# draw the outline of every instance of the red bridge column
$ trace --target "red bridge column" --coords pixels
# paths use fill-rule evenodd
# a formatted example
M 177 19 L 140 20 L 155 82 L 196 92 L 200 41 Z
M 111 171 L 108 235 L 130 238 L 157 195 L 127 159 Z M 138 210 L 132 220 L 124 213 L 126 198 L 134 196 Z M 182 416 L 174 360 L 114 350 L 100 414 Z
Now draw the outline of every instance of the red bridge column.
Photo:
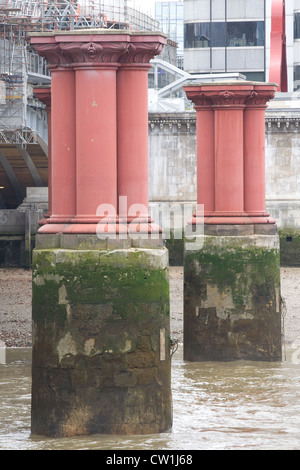
M 169 302 L 168 253 L 159 231 L 151 241 L 152 224 L 148 223 L 148 151 L 147 74 L 150 58 L 161 49 L 160 33 L 135 34 L 117 30 L 87 30 L 51 32 L 33 36 L 32 41 L 51 64 L 52 76 L 53 184 L 53 214 L 36 236 L 32 263 L 33 281 L 32 315 L 33 327 L 31 434 L 60 438 L 96 434 L 141 435 L 166 432 L 172 427 L 170 322 Z M 126 210 L 124 223 L 118 218 L 117 194 L 125 194 L 131 203 L 144 203 L 146 223 L 129 223 Z M 117 87 L 117 72 L 122 62 L 122 68 Z M 135 59 L 126 63 L 127 54 Z M 117 189 L 119 156 L 119 193 Z M 117 92 L 119 101 L 117 115 Z
M 133 34 L 128 52 L 120 58 L 121 65 L 117 74 L 117 103 L 118 125 L 118 194 L 120 202 L 123 195 L 127 198 L 127 208 L 122 201 L 119 210 L 120 217 L 127 219 L 130 207 L 134 208 L 131 218 L 139 217 L 143 220 L 148 221 L 148 106 L 148 72 L 151 67 L 150 61 L 156 55 L 160 54 L 166 41 L 165 37 L 146 33 Z
M 238 225 L 275 223 L 265 211 L 265 115 L 266 103 L 273 97 L 277 86 L 273 84 L 258 84 L 251 82 L 237 82 L 236 84 L 230 83 L 215 83 L 199 85 L 190 85 L 184 88 L 188 98 L 194 102 L 197 113 L 197 130 L 198 204 L 204 204 L 205 225 Z M 204 221 L 199 217 L 199 224 Z M 197 216 L 193 222 L 197 223 Z
M 186 91 L 189 99 L 195 103 L 195 108 L 197 115 L 197 205 L 204 205 L 204 215 L 208 216 L 213 214 L 215 210 L 215 153 L 214 130 L 214 112 L 209 99 L 202 92 L 194 91 L 194 87 L 189 90 L 187 87 Z
M 96 233 L 98 222 L 105 217 L 106 211 L 99 215 L 97 209 L 103 205 L 112 207 L 110 214 L 116 219 L 117 209 L 117 153 L 116 72 L 118 68 L 120 56 L 126 52 L 130 43 L 130 35 L 122 32 L 112 34 L 100 31 L 92 34 L 57 34 L 50 37 L 44 36 L 33 37 L 32 42 L 39 54 L 44 56 L 50 64 L 52 80 L 52 96 L 53 172 L 53 213 L 46 226 L 40 230 L 44 233 Z
M 199 212 L 188 225 L 204 225 L 204 230 L 195 230 L 194 241 L 184 244 L 184 359 L 191 361 L 225 361 L 238 359 L 272 361 L 281 360 L 280 245 L 276 223 L 265 211 L 265 110 L 267 101 L 273 97 L 276 85 L 243 81 L 234 83 L 215 83 L 189 86 L 185 88 L 187 96 L 196 104 L 198 132 L 198 172 L 202 172 L 198 177 L 198 203 L 205 203 L 204 221 Z M 213 212 L 212 207 L 213 194 L 215 198 Z
M 244 117 L 244 180 L 245 202 L 245 210 L 250 217 L 256 218 L 256 222 L 260 222 L 265 223 L 270 221 L 268 212 L 266 214 L 265 201 L 265 111 L 267 107 L 267 102 L 273 98 L 278 87 L 273 84 L 262 84 L 260 85 L 255 85 L 253 92 L 247 102 Z
M 51 74 L 51 131 L 52 137 L 51 141 L 52 167 L 51 192 L 52 204 L 52 211 L 51 216 L 40 230 L 43 233 L 57 233 L 63 231 L 65 225 L 70 223 L 76 212 L 76 188 L 75 184 L 76 174 L 76 140 L 75 117 L 75 73 L 70 66 L 71 58 L 63 54 L 55 36 L 40 36 L 36 35 L 32 37 L 31 41 L 36 51 L 47 60 Z

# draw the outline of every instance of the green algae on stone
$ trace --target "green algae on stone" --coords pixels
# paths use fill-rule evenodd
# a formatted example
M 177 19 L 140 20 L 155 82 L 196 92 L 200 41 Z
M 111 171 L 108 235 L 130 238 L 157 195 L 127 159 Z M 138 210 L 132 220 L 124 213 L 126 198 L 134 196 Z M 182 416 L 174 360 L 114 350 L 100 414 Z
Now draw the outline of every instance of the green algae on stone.
M 281 320 L 280 289 L 280 261 L 279 240 L 277 236 L 204 236 L 202 249 L 185 252 L 185 306 L 184 310 L 185 359 L 194 360 L 223 360 L 265 358 L 278 359 L 281 354 L 281 339 L 280 324 Z
M 168 251 L 164 248 L 157 249 L 99 250 L 35 250 L 33 258 L 33 372 L 32 432 L 54 436 L 64 436 L 72 413 L 72 429 L 67 432 L 76 434 L 81 417 L 74 412 L 92 406 L 93 413 L 85 418 L 84 433 L 96 433 L 141 434 L 168 431 L 172 423 L 171 381 L 169 341 L 170 331 L 168 265 Z

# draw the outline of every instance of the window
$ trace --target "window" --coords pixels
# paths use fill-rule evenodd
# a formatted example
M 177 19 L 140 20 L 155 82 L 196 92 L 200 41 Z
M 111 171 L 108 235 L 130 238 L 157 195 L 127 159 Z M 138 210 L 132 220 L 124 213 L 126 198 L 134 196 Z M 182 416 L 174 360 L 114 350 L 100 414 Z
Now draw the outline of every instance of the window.
M 227 22 L 227 47 L 243 47 L 260 46 L 264 46 L 264 22 Z
M 190 24 L 185 24 L 185 48 L 191 48 L 210 47 L 211 36 L 210 31 L 210 23 L 194 23 Z
M 211 25 L 211 46 L 214 47 L 224 47 L 226 43 L 226 23 L 217 22 L 213 22 Z
M 263 46 L 265 42 L 264 21 L 258 22 L 227 22 L 195 23 L 185 24 L 185 48 L 218 47 L 240 47 Z
M 296 65 L 295 67 L 294 65 L 294 92 L 299 91 L 300 89 L 300 65 Z
M 296 12 L 294 16 L 294 39 L 300 39 L 300 12 Z

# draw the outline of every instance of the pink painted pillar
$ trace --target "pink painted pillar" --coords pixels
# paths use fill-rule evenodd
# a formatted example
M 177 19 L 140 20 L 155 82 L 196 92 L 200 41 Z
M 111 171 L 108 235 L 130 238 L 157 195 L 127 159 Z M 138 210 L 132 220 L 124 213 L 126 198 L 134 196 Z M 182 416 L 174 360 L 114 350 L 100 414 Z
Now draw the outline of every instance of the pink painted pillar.
M 126 52 L 129 46 L 130 38 L 128 34 L 120 33 L 110 34 L 101 32 L 103 34 L 65 37 L 60 44 L 62 51 L 71 57 L 76 77 L 76 89 L 74 97 L 76 109 L 76 214 L 72 221 L 72 225 L 64 233 L 96 233 L 98 223 L 109 216 L 116 230 L 121 227 L 115 223 L 117 219 L 117 94 L 116 74 L 119 66 L 119 57 Z
M 214 136 L 214 114 L 211 101 L 192 87 L 186 87 L 185 89 L 188 99 L 192 100 L 195 104 L 195 108 L 197 115 L 197 200 L 197 204 L 204 205 L 204 213 L 206 217 L 213 214 L 215 210 L 215 164 L 214 153 L 215 149 Z
M 52 213 L 52 146 L 51 142 L 52 138 L 51 123 L 51 85 L 47 86 L 41 86 L 34 88 L 34 92 L 37 97 L 40 101 L 46 105 L 46 109 L 48 120 L 48 213 L 46 214 L 46 218 L 51 217 Z
M 30 39 L 36 51 L 48 61 L 51 74 L 51 153 L 52 157 L 51 186 L 51 215 L 46 224 L 40 230 L 41 233 L 57 233 L 62 231 L 66 224 L 69 224 L 76 212 L 76 185 L 74 184 L 76 175 L 76 143 L 75 139 L 76 135 L 75 122 L 75 73 L 69 65 L 70 58 L 66 55 L 63 55 L 55 36 L 44 35 L 35 35 Z
M 74 99 L 75 87 L 75 75 L 73 70 L 67 70 L 63 68 L 56 68 L 51 71 L 52 87 L 52 122 L 51 120 L 52 133 L 52 213 L 50 221 L 60 223 L 69 223 L 75 215 L 76 209 L 76 188 L 74 184 L 76 172 L 76 156 L 75 103 Z
M 220 83 L 185 86 L 186 96 L 195 103 L 197 114 L 198 204 L 204 204 L 204 223 L 208 225 L 228 225 L 276 223 L 265 213 L 265 151 L 264 144 L 265 128 L 264 111 L 268 100 L 272 98 L 276 87 L 272 84 L 266 84 L 258 85 L 252 82 Z M 198 223 L 197 218 L 192 222 Z
M 82 65 L 76 67 L 76 185 L 77 189 L 76 210 L 76 221 L 84 223 L 90 220 L 96 220 L 97 210 L 100 204 L 110 205 L 116 209 L 110 215 L 116 214 L 117 208 L 117 143 L 116 110 L 116 74 L 117 66 L 112 64 L 100 66 L 88 66 Z
M 251 98 L 247 101 L 247 105 L 244 115 L 244 172 L 245 176 L 244 180 L 245 202 L 245 211 L 251 216 L 255 217 L 259 216 L 268 217 L 265 207 L 265 111 L 269 100 L 274 98 L 277 87 L 272 84 L 263 84 L 261 85 L 255 85 Z
M 119 66 L 119 57 L 129 49 L 131 35 L 123 32 L 85 31 L 81 34 L 69 33 L 35 36 L 31 40 L 39 54 L 44 56 L 51 65 L 52 83 L 52 129 L 53 173 L 52 216 L 48 222 L 51 226 L 41 228 L 41 232 L 86 233 L 96 233 L 97 223 L 106 216 L 106 211 L 99 215 L 98 207 L 106 206 L 110 215 L 116 220 L 117 208 L 117 106 L 116 73 Z
M 241 91 L 232 90 L 231 86 L 228 90 L 225 88 L 221 87 L 217 97 L 214 96 L 215 126 L 215 214 L 221 217 L 238 217 L 244 215 L 244 167 L 243 156 L 244 140 L 243 115 L 245 106 L 244 104 L 246 97 L 250 94 L 248 89 Z M 250 92 L 253 88 L 249 87 Z
M 138 217 L 148 222 L 148 72 L 151 67 L 150 60 L 161 52 L 166 41 L 165 37 L 146 33 L 138 33 L 131 38 L 131 46 L 126 54 L 120 58 L 121 64 L 117 74 L 117 109 L 118 131 L 118 190 L 119 202 L 123 196 L 127 198 L 127 204 L 123 201 L 119 206 L 119 216 L 128 220 Z M 128 210 L 132 207 L 133 211 L 129 215 Z M 133 209 L 136 204 L 140 206 Z

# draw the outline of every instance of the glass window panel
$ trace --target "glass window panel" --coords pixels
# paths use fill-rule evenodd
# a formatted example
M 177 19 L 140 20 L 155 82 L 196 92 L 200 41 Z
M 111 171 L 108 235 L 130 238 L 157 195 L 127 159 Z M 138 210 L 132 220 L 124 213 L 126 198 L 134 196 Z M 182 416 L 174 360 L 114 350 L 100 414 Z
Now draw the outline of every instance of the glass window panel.
M 242 74 L 246 76 L 246 80 L 253 81 L 259 81 L 264 82 L 265 80 L 265 73 L 263 72 L 247 72 L 243 71 Z
M 155 6 L 155 16 L 157 17 L 161 17 L 162 13 L 162 7 L 161 3 L 156 3 Z
M 169 16 L 169 5 L 167 4 L 163 4 L 162 11 L 162 15 L 166 18 L 170 17 Z
M 264 22 L 227 22 L 227 46 L 232 47 L 239 47 L 260 46 L 264 46 L 265 39 L 264 28 Z
M 178 4 L 177 7 L 177 16 L 179 19 L 183 19 L 183 4 Z
M 185 48 L 191 48 L 210 47 L 210 23 L 192 23 L 190 24 L 185 24 L 185 32 L 184 36 L 185 40 Z
M 196 23 L 195 26 L 195 46 L 193 47 L 210 47 L 211 38 L 210 31 L 210 23 Z
M 172 3 L 170 3 L 170 17 L 172 18 L 176 18 L 177 11 L 176 10 L 176 4 Z
M 219 22 L 214 22 L 216 23 L 212 23 L 211 36 L 211 46 L 214 47 L 225 47 L 226 43 L 226 27 L 225 23 Z
M 294 39 L 300 39 L 300 13 L 296 12 L 294 16 Z
M 226 45 L 229 47 L 248 47 L 265 46 L 265 23 L 262 21 L 258 22 L 254 21 L 248 22 L 230 22 L 226 23 L 222 22 L 202 23 L 192 23 L 186 24 L 184 28 L 185 48 L 202 47 L 225 47 Z
M 295 92 L 300 90 L 300 65 L 296 65 L 295 67 L 294 65 L 294 90 Z

